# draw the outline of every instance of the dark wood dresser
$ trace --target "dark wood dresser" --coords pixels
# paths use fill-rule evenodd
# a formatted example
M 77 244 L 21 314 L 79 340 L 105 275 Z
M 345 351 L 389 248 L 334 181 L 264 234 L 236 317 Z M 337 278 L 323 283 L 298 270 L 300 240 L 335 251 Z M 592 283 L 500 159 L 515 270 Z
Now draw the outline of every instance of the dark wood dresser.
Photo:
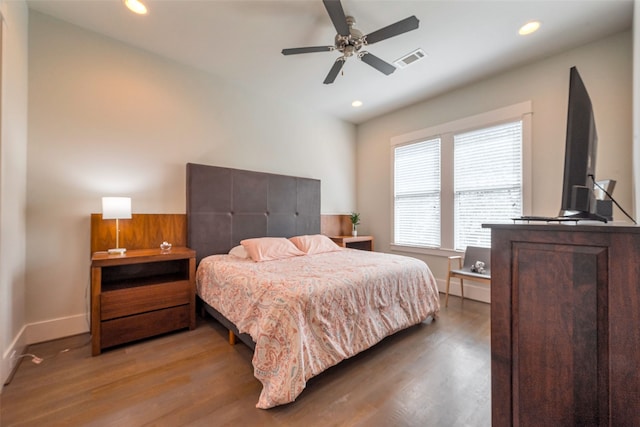
M 492 427 L 511 426 L 625 426 L 640 425 L 640 227 L 627 226 L 538 223 L 533 224 L 485 225 L 492 230 L 491 336 L 492 368 Z

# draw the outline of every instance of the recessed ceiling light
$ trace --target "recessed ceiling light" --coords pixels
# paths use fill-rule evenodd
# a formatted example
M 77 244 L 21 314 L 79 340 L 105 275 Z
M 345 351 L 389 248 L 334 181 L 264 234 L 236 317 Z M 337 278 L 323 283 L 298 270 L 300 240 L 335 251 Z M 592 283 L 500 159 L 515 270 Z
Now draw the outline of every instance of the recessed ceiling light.
M 352 106 L 358 108 L 356 107 L 361 107 L 363 104 L 363 102 L 359 100 L 356 100 L 352 102 Z
M 521 27 L 518 32 L 521 35 L 528 35 L 533 33 L 539 29 L 541 25 L 539 21 L 530 21 Z
M 141 14 L 142 15 L 147 14 L 147 9 L 145 5 L 139 0 L 123 0 L 124 3 L 128 9 L 137 14 Z

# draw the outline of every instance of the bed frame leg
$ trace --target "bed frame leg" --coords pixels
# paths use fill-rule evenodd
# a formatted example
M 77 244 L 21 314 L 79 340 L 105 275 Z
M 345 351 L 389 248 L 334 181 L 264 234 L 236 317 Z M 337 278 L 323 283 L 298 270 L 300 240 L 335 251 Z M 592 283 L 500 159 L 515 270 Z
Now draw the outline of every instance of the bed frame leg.
M 228 333 L 229 344 L 231 345 L 235 345 L 236 341 L 236 337 L 233 331 L 229 330 Z

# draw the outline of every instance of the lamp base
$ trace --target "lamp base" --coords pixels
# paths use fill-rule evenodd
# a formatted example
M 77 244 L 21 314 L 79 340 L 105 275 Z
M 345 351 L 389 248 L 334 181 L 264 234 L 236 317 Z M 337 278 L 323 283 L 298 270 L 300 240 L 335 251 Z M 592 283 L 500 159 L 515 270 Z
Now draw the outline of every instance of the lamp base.
M 126 252 L 126 248 L 111 248 L 113 249 L 108 249 L 108 254 L 115 254 L 122 255 Z

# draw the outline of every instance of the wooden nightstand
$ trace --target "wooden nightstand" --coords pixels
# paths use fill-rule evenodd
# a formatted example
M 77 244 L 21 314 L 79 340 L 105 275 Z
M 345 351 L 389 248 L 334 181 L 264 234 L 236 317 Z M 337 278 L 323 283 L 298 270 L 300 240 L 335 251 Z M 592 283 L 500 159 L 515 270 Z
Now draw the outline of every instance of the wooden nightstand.
M 183 328 L 195 329 L 195 250 L 183 247 L 175 247 L 165 253 L 158 249 L 129 250 L 123 255 L 110 255 L 106 252 L 95 252 L 92 257 L 91 270 L 91 315 L 92 355 L 98 355 L 105 348 Z
M 374 251 L 374 240 L 373 236 L 329 236 L 331 240 L 340 246 L 350 248 L 370 251 Z

